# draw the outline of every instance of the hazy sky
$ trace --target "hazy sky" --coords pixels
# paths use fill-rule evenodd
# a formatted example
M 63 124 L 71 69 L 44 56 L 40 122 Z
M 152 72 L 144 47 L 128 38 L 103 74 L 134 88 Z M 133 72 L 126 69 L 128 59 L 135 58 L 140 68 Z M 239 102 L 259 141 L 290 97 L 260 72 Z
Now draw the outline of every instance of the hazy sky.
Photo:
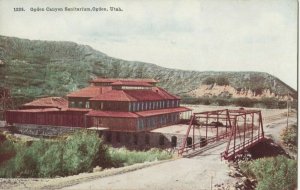
M 0 35 L 40 40 L 73 41 L 78 43 L 90 45 L 94 48 L 111 56 L 127 60 L 133 60 L 154 63 L 163 67 L 203 71 L 258 71 L 267 72 L 276 76 L 294 88 L 297 89 L 297 0 L 200 0 L 196 1 L 142 0 L 83 0 L 79 1 L 63 0 L 29 0 L 25 1 L 15 0 L 0 0 Z M 99 12 L 51 12 L 47 11 L 39 12 L 31 12 L 30 8 L 41 8 L 90 7 L 111 7 L 121 7 L 122 12 L 103 11 Z M 14 12 L 13 7 L 24 7 L 25 12 Z

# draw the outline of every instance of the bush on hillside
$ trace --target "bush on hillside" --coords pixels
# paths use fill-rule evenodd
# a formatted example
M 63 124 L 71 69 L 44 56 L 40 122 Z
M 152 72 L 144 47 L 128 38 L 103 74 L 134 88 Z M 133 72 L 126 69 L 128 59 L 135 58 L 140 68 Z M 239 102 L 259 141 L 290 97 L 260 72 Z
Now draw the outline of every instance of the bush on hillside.
M 278 108 L 278 103 L 279 101 L 275 98 L 270 98 L 264 97 L 262 98 L 261 98 L 260 102 L 266 106 L 266 108 L 273 109 Z
M 233 99 L 233 104 L 239 107 L 253 107 L 254 103 L 255 105 L 256 100 L 253 100 L 249 98 L 235 98 L 237 99 Z
M 288 146 L 289 149 L 295 152 L 297 151 L 298 138 L 297 136 L 298 132 L 297 129 L 298 131 L 298 126 L 296 125 L 289 125 L 288 128 L 284 128 L 281 133 L 281 138 L 283 142 L 286 146 Z
M 215 83 L 216 82 L 214 78 L 212 77 L 208 77 L 201 83 L 207 85 L 211 85 Z
M 297 161 L 288 158 L 284 156 L 276 156 L 278 157 L 263 158 L 248 162 L 241 162 L 239 165 L 242 171 L 246 176 L 254 178 L 258 181 L 257 188 L 259 190 L 268 190 L 272 189 L 281 190 L 295 189 L 297 186 Z
M 216 83 L 216 84 L 220 86 L 224 86 L 229 85 L 229 81 L 227 77 L 223 76 L 219 76 L 218 78 L 217 76 Z

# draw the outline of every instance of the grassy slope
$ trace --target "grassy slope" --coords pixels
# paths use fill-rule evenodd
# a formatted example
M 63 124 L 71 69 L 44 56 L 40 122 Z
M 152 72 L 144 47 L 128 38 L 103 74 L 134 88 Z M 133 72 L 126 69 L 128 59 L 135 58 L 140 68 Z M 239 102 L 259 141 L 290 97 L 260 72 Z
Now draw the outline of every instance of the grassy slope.
M 69 92 L 83 87 L 88 85 L 88 80 L 97 76 L 102 77 L 145 78 L 154 78 L 160 80 L 159 85 L 176 94 L 183 94 L 196 88 L 208 77 L 213 77 L 224 76 L 228 78 L 231 85 L 237 88 L 247 88 L 254 89 L 258 87 L 267 88 L 278 94 L 287 94 L 288 90 L 292 94 L 296 94 L 295 91 L 278 79 L 266 73 L 254 72 L 205 72 L 187 71 L 164 68 L 153 64 L 139 62 L 127 61 L 110 57 L 85 45 L 81 45 L 71 42 L 34 41 L 10 37 L 0 36 L 0 58 L 5 64 L 0 66 L 0 86 L 10 87 L 14 96 L 25 96 L 31 98 L 46 96 L 64 96 Z

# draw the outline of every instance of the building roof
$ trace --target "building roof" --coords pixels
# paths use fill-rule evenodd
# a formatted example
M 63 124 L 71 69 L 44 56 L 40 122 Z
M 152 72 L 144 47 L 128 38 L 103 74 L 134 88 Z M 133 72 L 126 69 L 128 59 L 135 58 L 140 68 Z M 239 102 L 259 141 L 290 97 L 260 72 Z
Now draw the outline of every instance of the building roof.
M 92 110 L 94 111 L 90 111 L 87 115 L 88 116 L 105 117 L 107 117 L 120 118 L 118 117 L 125 118 L 138 118 L 139 116 L 134 113 L 130 112 L 120 112 L 112 111 L 108 111 Z
M 132 97 L 137 101 L 157 101 L 161 100 L 166 99 L 166 98 L 162 96 L 156 92 L 155 92 L 151 90 L 123 90 L 125 93 Z
M 6 112 L 24 112 L 29 113 L 44 112 L 57 111 L 61 110 L 57 108 L 43 108 L 41 109 L 25 109 L 13 110 L 9 110 Z
M 115 86 L 140 86 L 147 87 L 151 87 L 152 85 L 146 82 L 136 81 L 116 81 L 118 82 L 114 82 L 110 85 Z
M 176 113 L 180 112 L 191 111 L 191 109 L 184 107 L 177 107 L 175 108 L 171 108 L 155 110 L 151 110 L 136 112 L 135 113 L 140 116 L 144 117 L 148 117 L 153 116 L 166 114 L 171 113 Z
M 128 101 L 126 102 L 135 101 L 152 101 L 169 100 L 180 99 L 177 97 L 172 95 L 165 91 L 160 88 L 155 87 L 154 89 L 150 90 L 112 90 L 105 93 L 99 95 L 90 99 L 92 101 Z
M 88 87 L 81 89 L 77 91 L 75 91 L 67 95 L 67 97 L 81 97 L 90 98 L 95 97 L 103 93 L 105 93 L 111 90 L 112 89 L 111 86 L 88 86 Z
M 121 81 L 134 81 L 138 82 L 151 83 L 157 83 L 158 81 L 154 79 L 137 79 L 125 78 L 127 79 L 121 78 L 97 78 L 92 80 L 89 82 L 96 83 L 111 83 Z
M 20 113 L 20 112 L 25 113 L 29 113 L 46 112 L 61 112 L 59 113 L 68 112 L 84 112 L 86 113 L 92 110 L 93 109 L 77 108 L 62 108 L 64 109 L 58 108 L 38 108 L 34 109 L 26 109 L 10 110 L 6 111 L 8 112 L 12 112 L 16 113 L 16 112 Z
M 112 90 L 108 92 L 107 92 L 96 97 L 90 99 L 91 101 L 95 100 L 93 101 L 126 101 L 124 102 L 136 101 L 136 99 L 132 97 L 125 92 L 123 91 L 125 90 Z
M 47 98 L 43 98 L 37 99 L 31 102 L 25 104 L 20 107 L 23 108 L 32 108 L 37 107 L 42 108 L 40 107 L 51 108 L 64 108 L 68 107 L 68 101 L 66 99 L 59 97 L 45 97 Z
M 173 95 L 168 92 L 162 88 L 158 87 L 153 87 L 153 88 L 152 90 L 156 92 L 162 96 L 166 99 L 180 99 L 180 97 Z

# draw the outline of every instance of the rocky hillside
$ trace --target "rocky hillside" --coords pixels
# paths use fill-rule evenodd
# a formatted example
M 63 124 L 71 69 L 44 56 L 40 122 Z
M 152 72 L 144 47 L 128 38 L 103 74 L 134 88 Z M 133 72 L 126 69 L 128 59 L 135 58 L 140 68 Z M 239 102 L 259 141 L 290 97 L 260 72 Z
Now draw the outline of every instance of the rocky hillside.
M 9 87 L 15 97 L 27 97 L 31 98 L 47 96 L 64 96 L 69 92 L 86 86 L 91 78 L 98 77 L 147 78 L 154 78 L 160 81 L 159 85 L 178 95 L 191 96 L 212 96 L 213 92 L 203 93 L 201 89 L 212 89 L 218 86 L 230 86 L 230 90 L 227 92 L 221 89 L 218 93 L 213 95 L 220 96 L 234 94 L 233 92 L 241 94 L 245 92 L 250 92 L 256 96 L 267 92 L 275 97 L 283 96 L 289 93 L 295 97 L 297 96 L 295 91 L 277 78 L 266 73 L 254 72 L 207 72 L 187 71 L 164 68 L 154 64 L 117 59 L 95 50 L 89 46 L 81 45 L 71 42 L 39 41 L 0 36 L 0 87 Z

